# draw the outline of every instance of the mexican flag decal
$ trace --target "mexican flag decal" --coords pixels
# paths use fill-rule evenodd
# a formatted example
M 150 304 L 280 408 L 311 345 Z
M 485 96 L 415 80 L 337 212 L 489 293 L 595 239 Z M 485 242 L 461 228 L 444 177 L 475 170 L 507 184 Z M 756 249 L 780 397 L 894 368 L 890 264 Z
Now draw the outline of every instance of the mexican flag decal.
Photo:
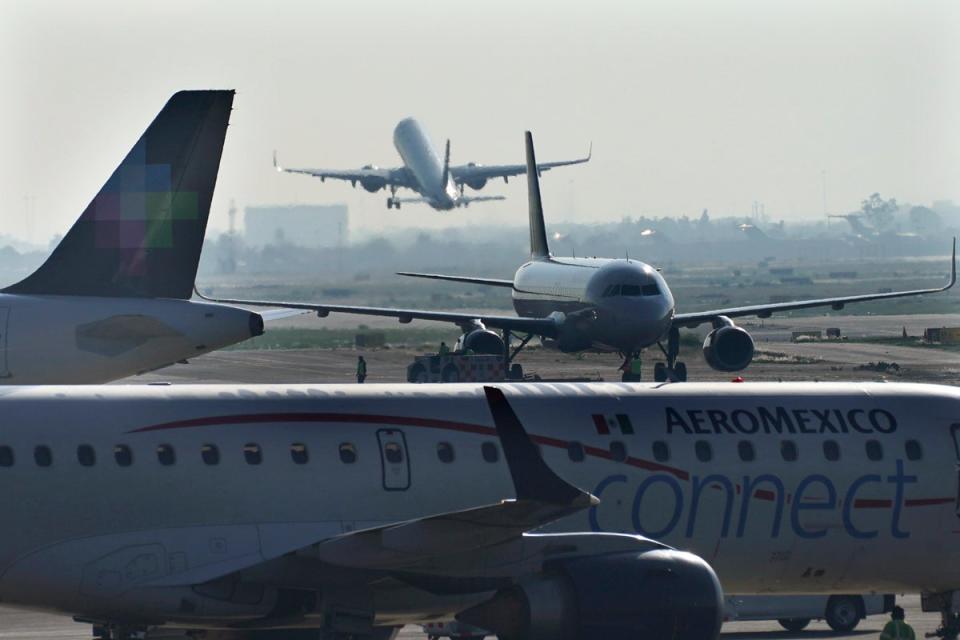
M 598 434 L 603 435 L 608 435 L 613 431 L 618 431 L 624 435 L 632 435 L 634 431 L 632 424 L 628 415 L 624 414 L 607 415 L 599 414 L 593 414 L 592 417 Z

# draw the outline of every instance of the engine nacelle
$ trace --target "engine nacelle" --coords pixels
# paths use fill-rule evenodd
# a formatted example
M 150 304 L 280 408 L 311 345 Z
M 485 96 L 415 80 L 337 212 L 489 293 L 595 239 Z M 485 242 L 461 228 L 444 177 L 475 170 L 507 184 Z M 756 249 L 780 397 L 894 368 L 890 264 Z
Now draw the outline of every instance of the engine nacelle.
M 714 571 L 706 562 L 693 554 L 672 550 L 657 550 L 638 553 L 618 553 L 559 561 L 536 579 L 499 592 L 494 598 L 459 615 L 459 620 L 495 632 L 500 640 L 591 640 L 601 638 L 614 638 L 626 640 L 710 640 L 719 636 L 723 610 L 722 591 Z
M 707 336 L 703 345 L 703 353 L 706 361 L 714 370 L 730 372 L 739 371 L 745 368 L 751 363 L 754 352 L 754 343 L 751 336 L 746 330 L 731 324 L 711 331 Z
M 488 329 L 482 329 L 478 328 L 461 336 L 457 343 L 456 348 L 459 351 L 471 350 L 474 354 L 495 355 L 503 355 L 505 351 L 505 345 L 503 339 L 495 332 Z
M 487 178 L 483 177 L 475 177 L 468 179 L 464 180 L 464 183 L 472 189 L 475 190 L 480 190 L 485 186 L 487 182 Z M 482 165 L 472 162 L 467 165 L 469 167 L 477 167 Z

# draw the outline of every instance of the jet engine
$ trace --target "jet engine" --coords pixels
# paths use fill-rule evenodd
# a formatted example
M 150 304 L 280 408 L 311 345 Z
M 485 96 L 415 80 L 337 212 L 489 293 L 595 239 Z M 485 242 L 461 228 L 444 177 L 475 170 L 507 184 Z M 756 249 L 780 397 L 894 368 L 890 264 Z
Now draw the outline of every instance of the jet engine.
M 481 177 L 475 177 L 465 180 L 464 179 L 464 183 L 474 190 L 479 190 L 483 188 L 487 182 L 487 178 Z M 466 166 L 470 167 L 474 167 L 481 166 L 476 163 L 471 162 Z
M 713 330 L 707 336 L 703 345 L 703 352 L 705 360 L 714 370 L 732 372 L 744 369 L 751 363 L 754 352 L 754 342 L 748 332 L 730 322 L 730 323 Z
M 640 553 L 618 553 L 559 561 L 535 579 L 498 592 L 492 599 L 458 615 L 458 620 L 495 632 L 500 640 L 591 640 L 599 638 L 615 638 L 625 640 L 707 640 L 719 637 L 723 609 L 721 588 L 713 569 L 698 556 L 673 550 L 656 550 Z
M 483 328 L 477 328 L 462 335 L 458 341 L 457 345 L 457 349 L 461 351 L 471 350 L 475 354 L 503 355 L 505 350 L 505 345 L 503 339 L 495 332 L 491 330 Z
M 362 187 L 367 191 L 373 193 L 383 189 L 386 185 L 386 181 L 384 178 L 375 176 L 368 176 L 360 179 L 359 181 Z M 365 170 L 376 170 L 379 168 L 374 165 L 368 165 L 361 167 Z

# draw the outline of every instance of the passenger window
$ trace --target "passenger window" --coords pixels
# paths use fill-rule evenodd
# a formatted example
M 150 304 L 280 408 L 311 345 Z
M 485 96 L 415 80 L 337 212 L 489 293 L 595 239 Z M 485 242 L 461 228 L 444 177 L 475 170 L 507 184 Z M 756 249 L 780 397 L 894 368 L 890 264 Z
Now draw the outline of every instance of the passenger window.
M 455 454 L 453 446 L 447 442 L 440 442 L 437 446 L 437 456 L 440 461 L 447 464 L 455 462 Z
M 4 467 L 8 467 L 13 466 L 14 462 L 14 456 L 13 449 L 8 446 L 0 446 L 0 466 Z
M 294 463 L 300 465 L 306 464 L 309 460 L 308 450 L 305 444 L 301 443 L 293 443 L 290 448 L 291 458 Z
M 247 443 L 243 448 L 244 456 L 247 464 L 254 465 L 259 465 L 262 461 L 262 451 L 259 445 L 255 443 Z
M 610 451 L 613 460 L 617 462 L 625 462 L 627 459 L 627 449 L 625 444 L 620 441 L 613 441 L 610 445 Z
M 877 440 L 868 440 L 865 445 L 866 453 L 869 460 L 874 461 L 879 461 L 883 459 L 883 452 L 881 443 Z
M 663 441 L 654 441 L 652 447 L 653 456 L 657 462 L 667 462 L 670 458 L 670 454 L 669 445 Z
M 499 450 L 496 444 L 492 442 L 484 442 L 481 447 L 483 459 L 489 463 L 497 463 L 499 460 Z
M 218 447 L 216 445 L 207 443 L 201 446 L 201 454 L 203 462 L 207 465 L 215 465 L 219 464 L 220 459 Z
M 94 465 L 96 460 L 95 452 L 92 446 L 88 445 L 80 445 L 77 449 L 77 458 L 79 463 L 83 466 L 89 467 Z
M 156 449 L 158 461 L 164 466 L 169 466 L 175 464 L 175 453 L 173 447 L 167 444 L 161 444 Z
M 908 440 L 905 444 L 905 452 L 908 459 L 912 461 L 916 461 L 923 458 L 921 444 L 916 440 Z
M 118 466 L 127 467 L 131 465 L 133 460 L 132 450 L 126 445 L 115 445 L 113 451 L 115 460 Z
M 738 453 L 741 461 L 749 462 L 755 460 L 755 450 L 752 442 L 744 440 L 738 443 Z
M 823 444 L 823 453 L 826 460 L 831 461 L 838 461 L 841 456 L 839 444 L 833 440 L 826 440 Z
M 568 458 L 574 462 L 582 462 L 585 458 L 585 451 L 583 446 L 580 442 L 572 441 L 568 443 L 567 448 Z
M 397 443 L 393 442 L 388 442 L 384 447 L 384 454 L 386 459 L 389 463 L 396 464 L 403 462 L 403 454 L 401 446 Z
M 791 462 L 798 460 L 798 449 L 796 443 L 791 440 L 783 440 L 780 445 L 780 450 L 781 456 L 784 461 Z
M 34 448 L 34 458 L 37 465 L 41 467 L 48 467 L 52 465 L 52 451 L 48 446 L 40 445 Z
M 700 440 L 695 443 L 695 451 L 697 459 L 702 462 L 709 462 L 712 458 L 712 448 L 709 442 L 702 440 Z
M 341 461 L 346 464 L 352 464 L 356 462 L 358 457 L 356 449 L 354 445 L 350 443 L 342 443 L 339 447 L 339 456 Z

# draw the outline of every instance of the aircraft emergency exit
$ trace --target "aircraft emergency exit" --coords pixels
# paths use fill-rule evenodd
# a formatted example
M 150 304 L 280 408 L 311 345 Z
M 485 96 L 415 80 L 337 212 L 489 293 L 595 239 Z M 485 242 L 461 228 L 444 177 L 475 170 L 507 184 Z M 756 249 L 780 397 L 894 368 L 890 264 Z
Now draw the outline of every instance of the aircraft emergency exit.
M 45 262 L 27 278 L 0 291 L 0 384 L 99 383 L 149 371 L 262 334 L 265 315 L 227 306 L 190 301 L 233 99 L 234 91 L 184 91 L 175 93 Z
M 457 619 L 512 640 L 715 639 L 719 631 L 723 593 L 791 593 L 922 592 L 925 609 L 940 610 L 948 621 L 957 610 L 960 567 L 956 552 L 960 389 L 929 385 L 828 383 L 643 385 L 567 383 L 507 385 L 341 385 L 32 387 L 10 389 L 1 396 L 0 475 L 13 490 L 0 493 L 0 598 L 7 604 L 59 611 L 95 625 L 100 638 L 209 638 L 293 640 L 312 628 L 314 638 L 390 639 L 403 624 Z
M 407 118 L 400 121 L 395 128 L 393 138 L 394 145 L 403 162 L 403 166 L 396 168 L 381 168 L 374 165 L 368 165 L 356 170 L 331 170 L 316 168 L 290 168 L 279 166 L 275 152 L 273 164 L 278 171 L 303 174 L 318 177 L 323 181 L 330 179 L 349 181 L 355 187 L 358 182 L 366 191 L 374 193 L 386 188 L 391 191 L 386 201 L 387 208 L 400 208 L 402 203 L 425 203 L 437 210 L 448 210 L 481 201 L 504 200 L 503 196 L 471 196 L 464 193 L 464 186 L 480 191 L 490 179 L 502 178 L 506 183 L 510 177 L 524 174 L 528 169 L 526 165 L 483 165 L 472 162 L 465 165 L 450 165 L 450 140 L 446 142 L 444 156 L 442 160 L 417 119 Z M 538 174 L 557 167 L 589 162 L 593 146 L 587 156 L 579 159 L 541 163 L 537 165 Z M 396 195 L 399 188 L 410 189 L 420 195 L 416 197 L 401 198 Z
M 685 363 L 679 361 L 680 328 L 690 328 L 709 323 L 712 327 L 703 344 L 703 356 L 712 369 L 731 372 L 745 369 L 752 361 L 755 345 L 748 331 L 734 323 L 733 318 L 752 316 L 766 318 L 777 312 L 823 307 L 839 310 L 852 303 L 937 293 L 950 289 L 956 281 L 956 239 L 953 244 L 949 281 L 944 286 L 917 290 L 898 291 L 754 305 L 679 314 L 671 290 L 661 273 L 655 267 L 635 259 L 555 257 L 549 250 L 545 226 L 536 160 L 531 133 L 525 133 L 527 171 L 530 259 L 518 268 L 512 280 L 479 277 L 405 272 L 398 275 L 506 288 L 511 290 L 516 317 L 422 310 L 324 304 L 320 303 L 206 299 L 215 302 L 312 310 L 322 317 L 332 312 L 395 317 L 402 323 L 417 319 L 454 323 L 463 331 L 457 347 L 479 353 L 504 355 L 508 364 L 534 336 L 549 339 L 562 351 L 605 350 L 619 353 L 628 361 L 638 357 L 643 349 L 658 345 L 666 361 L 655 363 L 654 381 L 685 381 L 688 375 Z M 525 335 L 516 350 L 511 348 L 511 334 Z M 500 335 L 490 329 L 501 329 Z

